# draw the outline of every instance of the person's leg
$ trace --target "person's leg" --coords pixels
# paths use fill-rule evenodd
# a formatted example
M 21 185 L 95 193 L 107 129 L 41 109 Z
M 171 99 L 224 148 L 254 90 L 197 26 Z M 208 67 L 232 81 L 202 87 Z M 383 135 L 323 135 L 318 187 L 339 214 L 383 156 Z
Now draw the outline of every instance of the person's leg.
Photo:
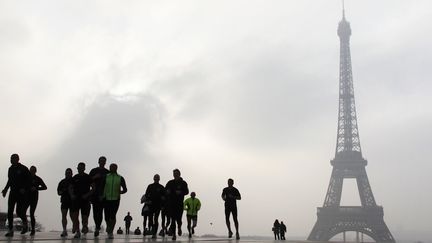
M 152 229 L 152 237 L 155 238 L 156 238 L 157 233 L 158 231 L 158 227 L 159 225 L 158 220 L 160 213 L 160 209 L 155 209 L 154 212 L 152 222 L 153 220 Z
M 196 215 L 192 217 L 192 234 L 196 233 L 195 232 L 194 230 L 197 225 L 197 215 Z
M 186 215 L 187 221 L 187 228 L 189 236 L 190 239 L 192 237 L 191 226 L 192 216 L 190 215 Z
M 16 212 L 18 216 L 19 216 L 22 221 L 23 228 L 22 229 L 21 234 L 25 234 L 28 230 L 28 223 L 27 214 L 27 210 L 30 204 L 29 203 L 30 198 L 29 197 L 28 195 L 20 195 L 18 201 L 17 199 Z
M 103 202 L 102 202 L 97 199 L 96 199 L 92 202 L 93 208 L 93 217 L 95 224 L 95 230 L 99 231 L 100 230 L 103 218 L 103 213 L 104 207 Z
M 30 210 L 31 228 L 31 234 L 34 235 L 35 233 L 35 222 L 36 224 L 35 216 L 35 212 L 37 205 L 38 201 L 38 197 L 32 196 L 30 199 Z
M 176 220 L 177 218 L 177 222 L 178 234 L 180 237 L 182 234 L 182 228 L 181 230 L 182 225 L 182 221 L 183 209 L 183 205 L 180 210 L 179 208 L 178 210 Z
M 80 230 L 79 213 L 79 209 L 75 208 L 72 208 L 70 212 L 70 216 L 72 220 L 73 227 L 72 228 L 72 233 L 76 233 L 75 238 L 79 238 L 80 236 Z
M 91 209 L 90 202 L 88 201 L 83 201 L 81 209 L 81 213 L 82 227 L 82 233 L 86 234 L 88 231 L 88 220 L 90 212 L 90 207 Z
M 67 236 L 67 218 L 68 208 L 62 203 L 61 207 L 62 221 L 62 228 L 63 230 L 61 234 L 61 237 L 63 237 Z
M 231 238 L 233 233 L 232 232 L 230 225 L 230 215 L 231 211 L 227 208 L 225 208 L 225 213 L 226 225 L 228 230 L 228 234 L 229 238 Z
M 239 232 L 239 225 L 237 217 L 237 208 L 235 208 L 232 210 L 233 220 L 235 225 L 236 233 L 236 239 L 240 239 Z
M 16 198 L 10 190 L 8 200 L 8 211 L 7 215 L 8 221 L 8 231 L 5 236 L 9 237 L 12 236 L 13 236 L 13 222 L 16 199 Z

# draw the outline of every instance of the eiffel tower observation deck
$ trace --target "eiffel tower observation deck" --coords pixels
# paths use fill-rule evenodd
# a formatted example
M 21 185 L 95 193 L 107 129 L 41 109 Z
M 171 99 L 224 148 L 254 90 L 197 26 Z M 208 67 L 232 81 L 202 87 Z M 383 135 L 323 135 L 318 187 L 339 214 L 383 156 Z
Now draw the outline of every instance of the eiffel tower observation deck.
M 342 19 L 339 23 L 337 33 L 340 40 L 340 61 L 339 84 L 339 105 L 337 135 L 335 157 L 331 162 L 333 169 L 323 207 L 319 207 L 317 211 L 318 218 L 307 240 L 316 241 L 328 241 L 335 235 L 349 231 L 357 232 L 357 240 L 359 233 L 366 234 L 377 242 L 396 242 L 385 223 L 383 217 L 384 215 L 382 207 L 377 205 L 370 186 L 365 167 L 368 163 L 363 157 L 360 142 L 354 94 L 353 78 L 351 61 L 350 44 L 351 29 L 350 24 L 345 17 L 345 11 L 343 7 L 343 14 Z M 356 179 L 361 203 L 361 206 L 340 206 L 342 191 L 343 181 L 348 178 Z

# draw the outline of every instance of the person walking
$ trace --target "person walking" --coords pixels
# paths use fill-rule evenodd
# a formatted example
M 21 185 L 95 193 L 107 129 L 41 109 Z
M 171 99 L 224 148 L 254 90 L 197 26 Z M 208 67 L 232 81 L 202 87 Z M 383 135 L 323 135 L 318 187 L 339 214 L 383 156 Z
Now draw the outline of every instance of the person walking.
M 233 233 L 231 229 L 230 222 L 230 214 L 232 214 L 234 223 L 235 224 L 236 234 L 236 239 L 238 240 L 240 239 L 239 232 L 239 225 L 237 217 L 238 216 L 237 205 L 236 201 L 241 200 L 241 196 L 239 191 L 238 190 L 238 189 L 233 186 L 234 182 L 232 178 L 228 179 L 228 187 L 224 188 L 221 196 L 224 201 L 225 201 L 224 206 L 225 204 L 225 215 L 226 223 L 228 230 L 228 238 L 232 238 Z
M 160 177 L 158 174 L 155 174 L 153 178 L 153 183 L 149 185 L 148 186 L 145 193 L 146 202 L 149 208 L 150 212 L 149 224 L 149 228 L 151 228 L 151 232 L 152 236 L 153 239 L 157 238 L 157 234 L 159 223 L 158 219 L 161 211 L 162 206 L 162 202 L 165 198 L 165 194 L 166 194 L 164 186 L 163 187 L 160 183 L 159 185 Z M 144 228 L 145 230 L 145 226 L 144 224 Z
M 98 164 L 99 166 L 92 169 L 89 174 L 91 178 L 95 188 L 94 192 L 90 199 L 93 206 L 93 217 L 95 224 L 94 237 L 98 237 L 100 231 L 103 218 L 103 210 L 104 208 L 102 196 L 104 188 L 105 181 L 105 177 L 109 172 L 109 170 L 105 168 L 106 162 L 106 157 L 102 156 L 98 160 Z
M 127 191 L 126 183 L 123 177 L 117 173 L 118 166 L 114 163 L 111 163 L 109 169 L 110 172 L 106 175 L 103 196 L 104 200 L 104 206 L 106 226 L 106 230 L 108 234 L 108 239 L 113 239 L 113 231 L 115 227 L 116 221 L 116 216 L 120 203 L 120 195 L 126 193 Z
M 198 211 L 199 211 L 201 207 L 201 203 L 199 199 L 197 198 L 196 197 L 196 193 L 192 191 L 189 198 L 187 198 L 184 202 L 184 209 L 188 212 L 186 213 L 187 221 L 187 227 L 189 235 L 189 238 L 192 238 L 192 236 L 195 232 L 194 230 L 197 225 L 197 221 Z M 192 227 L 191 225 L 192 222 Z
M 73 173 L 71 168 L 67 168 L 65 171 L 65 178 L 60 181 L 57 188 L 57 192 L 60 197 L 61 206 L 62 222 L 62 226 L 63 230 L 60 236 L 65 238 L 68 234 L 67 233 L 67 214 L 71 207 L 72 203 L 71 197 L 70 196 L 69 187 L 71 186 Z
M 131 222 L 133 219 L 131 215 L 130 217 L 130 212 L 127 212 L 127 214 L 124 218 L 125 224 L 125 234 L 128 235 L 130 234 L 130 230 Z
M 35 235 L 35 226 L 36 222 L 35 217 L 35 212 L 38 202 L 39 195 L 39 191 L 48 189 L 47 188 L 47 187 L 43 180 L 38 176 L 36 175 L 37 169 L 34 165 L 30 167 L 30 172 L 32 180 L 31 181 L 32 183 L 30 191 L 30 211 L 31 227 L 31 231 L 30 235 L 32 236 Z
M 11 165 L 8 170 L 8 180 L 6 185 L 2 192 L 3 197 L 6 197 L 7 191 L 10 189 L 8 200 L 8 211 L 7 215 L 8 219 L 8 232 L 4 235 L 7 237 L 13 237 L 14 233 L 13 228 L 13 220 L 14 216 L 13 213 L 16 205 L 16 214 L 21 218 L 23 226 L 21 234 L 25 234 L 28 230 L 28 222 L 26 214 L 28 206 L 29 196 L 31 185 L 31 175 L 27 167 L 19 162 L 19 154 L 12 154 L 10 158 Z
M 172 232 L 172 240 L 176 240 L 176 222 L 178 229 L 178 235 L 181 236 L 182 234 L 181 225 L 182 227 L 183 203 L 185 195 L 189 194 L 188 183 L 182 179 L 181 174 L 179 169 L 173 169 L 173 175 L 174 179 L 170 180 L 165 186 L 167 199 L 167 204 L 168 214 L 171 219 L 170 231 Z
M 276 240 L 280 240 L 280 224 L 278 220 L 276 219 L 273 225 L 272 232 L 273 230 L 274 235 L 274 239 Z
M 84 162 L 80 162 L 77 167 L 78 174 L 73 176 L 71 186 L 69 187 L 72 201 L 71 208 L 71 216 L 73 224 L 72 232 L 75 233 L 74 238 L 81 238 L 81 233 L 85 234 L 88 233 L 88 219 L 90 211 L 90 198 L 94 190 L 94 186 L 92 183 L 91 177 L 84 171 L 86 166 Z M 82 229 L 80 233 L 80 229 L 79 214 L 81 212 L 82 225 Z
M 285 240 L 286 227 L 284 223 L 283 222 L 282 220 L 280 223 L 280 234 L 281 240 Z

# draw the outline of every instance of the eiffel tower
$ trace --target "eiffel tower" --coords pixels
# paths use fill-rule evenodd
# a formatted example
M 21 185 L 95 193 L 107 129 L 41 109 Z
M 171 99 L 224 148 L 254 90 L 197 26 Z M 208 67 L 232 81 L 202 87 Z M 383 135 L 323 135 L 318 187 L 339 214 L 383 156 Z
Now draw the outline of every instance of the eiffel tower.
M 383 217 L 383 207 L 377 205 L 374 198 L 365 169 L 367 162 L 362 155 L 357 120 L 354 93 L 352 69 L 350 51 L 350 40 L 351 30 L 349 22 L 345 18 L 345 11 L 343 7 L 343 18 L 339 23 L 337 32 L 340 40 L 339 107 L 337 137 L 335 157 L 331 162 L 333 169 L 323 207 L 317 207 L 317 220 L 308 238 L 311 241 L 328 241 L 334 236 L 342 232 L 345 237 L 345 232 L 350 231 L 356 231 L 358 241 L 358 234 L 362 233 L 369 236 L 377 242 L 396 242 L 385 223 Z M 356 179 L 361 202 L 361 206 L 340 206 L 343 183 L 342 181 L 347 178 L 351 178 Z

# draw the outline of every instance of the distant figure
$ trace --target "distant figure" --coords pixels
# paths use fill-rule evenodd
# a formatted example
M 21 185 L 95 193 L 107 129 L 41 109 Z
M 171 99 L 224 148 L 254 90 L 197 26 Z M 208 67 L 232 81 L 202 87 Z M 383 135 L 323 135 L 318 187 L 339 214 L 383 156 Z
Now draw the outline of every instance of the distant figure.
M 237 206 L 236 202 L 237 200 L 241 200 L 241 196 L 239 191 L 234 187 L 233 186 L 234 182 L 232 178 L 228 179 L 228 187 L 224 188 L 222 194 L 222 198 L 225 202 L 225 213 L 226 223 L 228 230 L 228 237 L 232 239 L 233 232 L 231 231 L 230 222 L 230 214 L 232 213 L 235 226 L 236 230 L 236 240 L 240 239 L 239 232 L 238 230 L 239 226 L 237 216 Z
M 165 198 L 165 189 L 160 183 L 159 185 L 160 177 L 158 174 L 155 174 L 153 178 L 153 183 L 149 185 L 148 186 L 145 193 L 145 197 L 150 211 L 149 224 L 149 228 L 151 228 L 151 230 L 152 238 L 155 239 L 156 237 L 159 223 L 158 220 L 161 210 L 162 206 L 162 202 Z M 145 230 L 145 226 L 144 224 L 144 228 Z
M 197 197 L 196 199 L 196 194 L 197 193 L 193 192 L 190 195 L 192 196 L 184 201 L 184 209 L 188 212 L 186 213 L 187 221 L 187 225 L 189 236 L 189 238 L 192 238 L 192 236 L 195 232 L 194 230 L 197 225 L 197 221 L 198 211 L 199 211 L 201 207 L 201 203 L 199 199 Z M 191 225 L 191 220 L 193 224 Z
M 79 215 L 81 210 L 82 228 L 82 233 L 86 234 L 88 231 L 88 219 L 90 211 L 90 196 L 92 195 L 94 188 L 92 185 L 92 181 L 89 175 L 84 172 L 86 166 L 84 162 L 80 162 L 77 167 L 78 174 L 72 177 L 72 182 L 70 188 L 71 197 L 72 201 L 71 212 L 71 216 L 73 223 L 72 233 L 75 233 L 74 238 L 81 238 Z
M 130 213 L 129 211 L 125 217 L 124 216 L 125 226 L 126 235 L 129 235 L 130 234 L 130 230 L 131 222 L 133 219 L 130 215 Z
M 126 193 L 127 191 L 126 183 L 123 177 L 117 173 L 118 166 L 114 163 L 111 163 L 109 169 L 110 172 L 106 175 L 105 180 L 104 193 L 103 191 L 104 205 L 105 216 L 106 226 L 106 230 L 109 239 L 113 239 L 113 231 L 115 227 L 116 221 L 116 216 L 120 203 L 120 195 Z
M 65 178 L 60 181 L 57 188 L 57 192 L 60 197 L 61 205 L 62 220 L 62 224 L 63 232 L 61 233 L 61 237 L 65 237 L 68 235 L 67 232 L 67 214 L 71 207 L 72 202 L 71 199 L 69 191 L 69 187 L 71 186 L 73 173 L 71 168 L 67 168 L 65 171 Z
M 275 240 L 280 240 L 280 224 L 278 220 L 276 219 L 273 225 L 272 232 L 273 230 Z
M 21 218 L 23 226 L 21 234 L 25 234 L 28 230 L 28 222 L 26 214 L 28 206 L 30 188 L 31 186 L 31 175 L 27 167 L 20 163 L 19 162 L 19 154 L 12 154 L 10 158 L 11 165 L 8 170 L 8 180 L 6 185 L 2 192 L 3 197 L 5 197 L 9 188 L 10 188 L 9 196 L 8 201 L 8 232 L 4 235 L 7 237 L 13 237 L 14 233 L 13 228 L 13 219 L 14 217 L 13 212 L 16 204 L 16 214 Z
M 140 231 L 139 227 L 137 227 L 134 232 L 135 235 L 141 235 L 141 229 Z
M 90 200 L 93 206 L 93 217 L 95 224 L 94 237 L 98 237 L 100 231 L 103 218 L 103 211 L 104 207 L 102 197 L 105 181 L 105 177 L 109 172 L 109 170 L 105 168 L 106 162 L 106 157 L 102 156 L 98 158 L 98 164 L 99 166 L 92 169 L 89 174 L 92 180 L 94 187 L 94 192 Z
M 174 179 L 170 180 L 166 185 L 167 205 L 168 214 L 171 218 L 171 223 L 170 230 L 172 233 L 172 240 L 176 240 L 176 222 L 178 227 L 178 235 L 181 236 L 182 234 L 181 226 L 182 224 L 183 206 L 184 196 L 188 194 L 189 192 L 188 186 L 186 182 L 182 179 L 181 174 L 179 169 L 173 169 L 173 175 Z
M 121 235 L 122 233 L 123 235 L 123 231 L 120 226 L 117 231 L 117 234 Z
M 40 177 L 36 175 L 37 169 L 35 166 L 30 166 L 30 171 L 32 179 L 32 185 L 30 191 L 30 209 L 31 227 L 31 231 L 30 235 L 32 236 L 35 235 L 35 222 L 36 224 L 35 215 L 35 211 L 37 206 L 38 200 L 39 191 L 48 189 L 44 182 Z
M 282 220 L 280 223 L 280 232 L 281 240 L 285 240 L 285 237 L 286 227 L 283 222 Z

